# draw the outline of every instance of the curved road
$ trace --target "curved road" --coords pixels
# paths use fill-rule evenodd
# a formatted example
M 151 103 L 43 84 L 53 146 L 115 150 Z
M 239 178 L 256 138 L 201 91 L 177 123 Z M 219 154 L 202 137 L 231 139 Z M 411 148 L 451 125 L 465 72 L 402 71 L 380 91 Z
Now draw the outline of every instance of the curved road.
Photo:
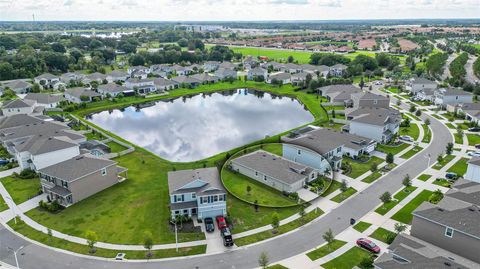
M 444 151 L 447 143 L 452 141 L 452 136 L 446 127 L 433 117 L 429 117 L 431 122 L 430 126 L 433 132 L 433 141 L 426 149 L 396 168 L 385 177 L 378 180 L 369 187 L 319 219 L 297 231 L 260 244 L 244 247 L 236 250 L 223 253 L 178 259 L 172 259 L 160 261 L 140 262 L 117 262 L 101 260 L 76 256 L 56 251 L 30 243 L 12 233 L 0 225 L 0 260 L 13 264 L 15 263 L 12 253 L 7 251 L 6 246 L 17 248 L 21 246 L 25 246 L 19 258 L 20 268 L 27 269 L 47 268 L 52 269 L 75 268 L 95 269 L 102 268 L 143 268 L 223 268 L 253 268 L 258 267 L 257 259 L 261 251 L 267 251 L 271 262 L 276 262 L 309 250 L 323 243 L 322 234 L 330 228 L 337 234 L 348 228 L 350 218 L 360 218 L 379 205 L 379 196 L 386 191 L 393 193 L 402 188 L 402 180 L 405 174 L 409 174 L 412 178 L 423 172 L 427 167 L 427 161 L 426 154 L 431 154 L 433 162 L 438 154 Z

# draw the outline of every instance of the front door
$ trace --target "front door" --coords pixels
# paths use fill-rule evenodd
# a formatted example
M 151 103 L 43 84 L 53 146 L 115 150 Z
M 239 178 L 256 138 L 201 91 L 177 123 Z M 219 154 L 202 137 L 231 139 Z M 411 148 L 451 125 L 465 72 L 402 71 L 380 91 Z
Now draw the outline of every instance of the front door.
M 194 215 L 198 214 L 197 213 L 197 209 L 196 208 L 192 208 L 191 210 L 191 214 Z

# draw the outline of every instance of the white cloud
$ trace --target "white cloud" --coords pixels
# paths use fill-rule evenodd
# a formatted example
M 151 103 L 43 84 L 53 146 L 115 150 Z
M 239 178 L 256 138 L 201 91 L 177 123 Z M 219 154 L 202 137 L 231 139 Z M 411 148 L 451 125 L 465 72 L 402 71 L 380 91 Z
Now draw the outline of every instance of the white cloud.
M 33 11 L 39 20 L 138 20 L 161 21 L 170 20 L 174 21 L 205 20 L 211 21 L 218 20 L 299 20 L 357 19 L 373 19 L 422 18 L 479 18 L 478 0 L 335 0 L 157 0 L 153 1 L 139 0 L 26 0 L 19 1 L 0 0 L 1 13 L 0 20 L 29 20 Z

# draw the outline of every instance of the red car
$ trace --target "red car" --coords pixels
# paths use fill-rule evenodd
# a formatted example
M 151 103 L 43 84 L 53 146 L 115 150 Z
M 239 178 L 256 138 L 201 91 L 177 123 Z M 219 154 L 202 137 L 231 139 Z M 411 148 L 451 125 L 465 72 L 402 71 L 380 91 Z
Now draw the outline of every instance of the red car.
M 367 250 L 374 253 L 380 253 L 380 247 L 378 246 L 373 242 L 372 241 L 365 238 L 359 238 L 356 242 L 356 243 L 358 246 Z
M 222 230 L 223 228 L 227 228 L 227 225 L 224 217 L 222 216 L 218 216 L 217 215 L 216 220 L 219 230 Z

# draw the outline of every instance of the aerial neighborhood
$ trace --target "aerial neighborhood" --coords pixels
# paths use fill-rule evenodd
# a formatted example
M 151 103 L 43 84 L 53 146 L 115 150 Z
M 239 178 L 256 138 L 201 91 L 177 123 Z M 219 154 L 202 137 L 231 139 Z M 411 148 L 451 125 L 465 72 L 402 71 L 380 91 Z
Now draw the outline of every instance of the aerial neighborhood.
M 442 20 L 415 21 L 346 21 L 341 23 L 297 22 L 177 22 L 48 22 L 36 23 L 0 22 L 0 236 L 0 268 L 63 268 L 65 262 L 75 268 L 130 268 L 134 263 L 151 269 L 162 265 L 171 268 L 379 268 L 480 268 L 480 104 L 477 99 L 480 94 L 480 28 L 477 20 L 457 20 L 449 26 Z

